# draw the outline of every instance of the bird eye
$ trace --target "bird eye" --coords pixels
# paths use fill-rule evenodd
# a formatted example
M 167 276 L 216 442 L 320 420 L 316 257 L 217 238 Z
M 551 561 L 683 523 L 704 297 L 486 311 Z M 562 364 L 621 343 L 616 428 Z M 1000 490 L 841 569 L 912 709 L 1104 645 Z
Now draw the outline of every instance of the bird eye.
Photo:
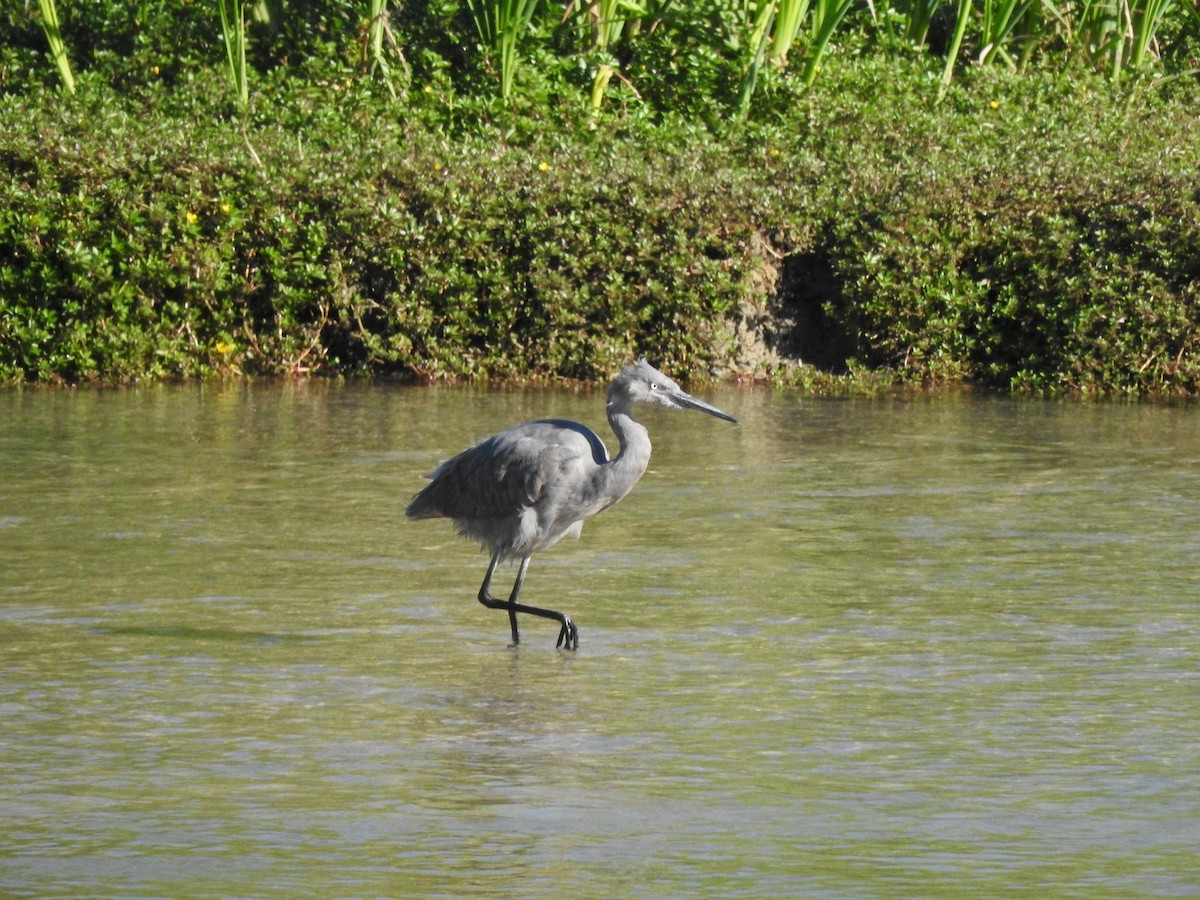
M 651 382 L 650 385 L 650 389 L 653 391 L 657 391 L 659 388 L 659 384 L 655 382 Z

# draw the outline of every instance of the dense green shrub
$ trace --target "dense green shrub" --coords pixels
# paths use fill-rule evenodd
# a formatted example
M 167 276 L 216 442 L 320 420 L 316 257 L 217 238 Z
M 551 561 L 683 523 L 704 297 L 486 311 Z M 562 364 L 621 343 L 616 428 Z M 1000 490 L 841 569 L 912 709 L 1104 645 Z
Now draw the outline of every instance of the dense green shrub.
M 6 137 L 0 144 L 8 178 L 0 186 L 1 377 L 43 380 L 117 379 L 179 375 L 394 368 L 423 376 L 520 376 L 539 372 L 593 379 L 639 349 L 697 370 L 718 364 L 730 349 L 724 318 L 742 301 L 751 223 L 736 211 L 738 169 L 724 169 L 706 142 L 676 144 L 668 157 L 649 159 L 633 144 L 601 140 L 585 128 L 576 142 L 553 136 L 532 147 L 508 143 L 495 134 L 449 143 L 439 134 L 356 113 L 359 97 L 347 95 L 337 116 L 305 108 L 307 97 L 277 111 L 293 128 L 264 125 L 245 134 L 215 118 L 161 122 L 81 103 L 50 110 L 10 101 L 0 111 Z M 247 139 L 263 166 L 252 163 Z
M 1006 389 L 1152 392 L 1196 389 L 1200 368 L 1195 356 L 1200 318 L 1200 128 L 1155 97 L 1130 107 L 1106 85 L 1081 79 L 1049 85 L 1043 94 L 1013 93 L 1011 81 L 984 79 L 955 93 L 962 116 L 931 115 L 910 109 L 902 122 L 872 115 L 845 130 L 846 155 L 858 163 L 842 189 L 863 199 L 855 211 L 831 218 L 823 248 L 839 272 L 845 327 L 852 328 L 865 362 L 903 369 L 923 379 L 960 379 Z M 887 145 L 903 148 L 901 166 L 860 163 Z
M 212 9 L 186 3 L 73 7 L 68 32 L 81 71 L 79 93 L 59 97 L 29 21 L 9 12 L 0 99 L 0 380 L 62 382 L 289 372 L 397 372 L 416 377 L 602 377 L 637 351 L 691 377 L 735 370 L 791 378 L 774 350 L 837 371 L 877 370 L 915 381 L 964 380 L 1005 390 L 1190 393 L 1200 387 L 1195 341 L 1200 312 L 1200 142 L 1195 83 L 1182 78 L 1129 92 L 1082 68 L 969 68 L 939 97 L 941 66 L 922 53 L 874 54 L 852 40 L 831 49 L 813 88 L 766 71 L 748 122 L 729 123 L 737 55 L 714 52 L 699 33 L 674 48 L 655 32 L 621 59 L 638 91 L 613 88 L 598 114 L 586 102 L 588 74 L 551 50 L 521 71 L 522 92 L 506 107 L 481 87 L 493 73 L 456 61 L 454 8 L 405 6 L 401 33 L 424 41 L 406 49 L 398 96 L 367 75 L 346 3 L 295 3 L 312 27 L 255 25 L 255 78 L 248 110 L 237 110 L 224 77 Z M 679 47 L 709 54 L 711 65 L 689 65 Z

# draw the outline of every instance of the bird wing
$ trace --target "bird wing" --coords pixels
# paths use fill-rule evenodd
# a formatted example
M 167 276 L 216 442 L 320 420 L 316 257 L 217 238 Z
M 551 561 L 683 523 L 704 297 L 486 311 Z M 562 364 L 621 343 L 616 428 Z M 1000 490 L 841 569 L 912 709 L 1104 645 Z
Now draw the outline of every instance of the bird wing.
M 406 512 L 412 518 L 443 516 L 458 520 L 496 519 L 512 516 L 537 503 L 545 491 L 565 470 L 586 460 L 595 462 L 597 444 L 604 453 L 603 445 L 594 434 L 573 423 L 538 421 L 517 426 L 487 439 L 441 464 L 430 476 L 432 482 L 415 497 Z

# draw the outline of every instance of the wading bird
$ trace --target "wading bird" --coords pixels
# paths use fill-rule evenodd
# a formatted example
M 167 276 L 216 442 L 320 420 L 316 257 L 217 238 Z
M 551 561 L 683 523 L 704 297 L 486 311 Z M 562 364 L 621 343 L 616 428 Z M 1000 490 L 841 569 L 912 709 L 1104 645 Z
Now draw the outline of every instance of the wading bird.
M 452 519 L 461 535 L 479 541 L 492 555 L 478 598 L 485 607 L 508 610 L 514 646 L 519 642 L 518 612 L 555 620 L 562 625 L 556 646 L 571 650 L 578 649 L 578 630 L 565 613 L 521 604 L 518 600 L 531 556 L 569 535 L 579 537 L 585 520 L 609 508 L 629 493 L 646 469 L 652 451 L 647 430 L 633 419 L 630 410 L 635 403 L 696 410 L 735 423 L 734 417 L 693 397 L 643 359 L 626 367 L 607 389 L 607 419 L 620 444 L 617 456 L 610 460 L 602 440 L 591 430 L 570 420 L 546 419 L 522 423 L 488 438 L 443 463 L 427 476 L 431 482 L 407 505 L 406 516 L 415 519 L 446 517 Z M 512 558 L 521 560 L 511 595 L 506 601 L 491 596 L 490 585 L 499 561 Z

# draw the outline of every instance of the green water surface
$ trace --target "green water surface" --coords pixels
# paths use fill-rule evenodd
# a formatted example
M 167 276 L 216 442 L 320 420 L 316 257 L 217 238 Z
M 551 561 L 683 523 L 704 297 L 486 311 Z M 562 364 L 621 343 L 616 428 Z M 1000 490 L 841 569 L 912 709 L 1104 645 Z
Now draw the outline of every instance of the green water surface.
M 522 599 L 569 612 L 581 628 L 579 653 L 556 652 L 557 623 L 524 619 L 522 645 L 510 648 L 506 616 L 474 601 L 487 559 L 443 521 L 407 522 L 402 508 L 437 461 L 508 423 L 548 415 L 581 419 L 608 440 L 601 394 L 297 383 L 249 387 L 0 393 L 0 892 L 8 896 L 335 897 L 430 896 L 1200 896 L 1200 419 L 1195 408 L 960 399 L 845 401 L 730 388 L 705 397 L 743 419 L 739 427 L 694 413 L 646 412 L 656 455 L 634 493 L 569 540 L 534 558 Z

